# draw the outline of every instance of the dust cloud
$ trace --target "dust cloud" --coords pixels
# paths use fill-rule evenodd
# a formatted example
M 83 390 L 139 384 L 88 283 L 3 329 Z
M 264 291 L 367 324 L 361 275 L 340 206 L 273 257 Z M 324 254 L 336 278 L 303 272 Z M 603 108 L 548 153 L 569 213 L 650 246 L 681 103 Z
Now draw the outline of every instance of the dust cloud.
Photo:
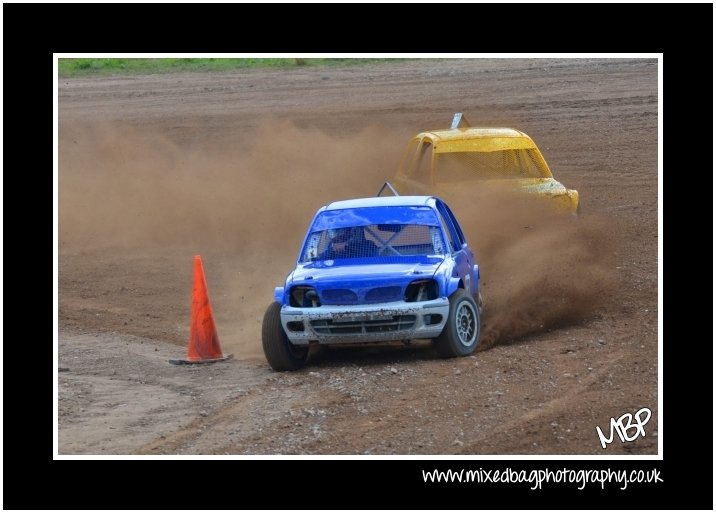
M 469 242 L 475 249 L 476 258 L 481 270 L 481 281 L 485 303 L 480 348 L 485 349 L 497 343 L 510 342 L 531 334 L 584 321 L 604 306 L 616 289 L 616 278 L 614 259 L 614 238 L 608 220 L 592 215 L 584 215 L 579 218 L 557 214 L 550 210 L 546 202 L 504 191 L 473 191 L 472 198 L 457 198 L 452 205 L 464 226 Z
M 168 135 L 127 126 L 72 123 L 61 126 L 59 145 L 59 242 L 61 251 L 104 252 L 115 250 L 133 255 L 156 255 L 186 262 L 186 272 L 191 273 L 192 254 L 202 255 L 214 313 L 223 349 L 245 355 L 261 355 L 260 331 L 263 314 L 273 297 L 273 288 L 281 284 L 294 264 L 308 224 L 319 207 L 332 201 L 374 195 L 385 180 L 392 176 L 406 138 L 373 126 L 344 138 L 321 131 L 297 127 L 292 122 L 264 121 L 251 141 L 238 138 L 235 145 L 179 144 Z M 163 315 L 188 315 L 189 297 L 183 298 L 178 308 L 157 308 Z M 145 282 L 165 289 L 156 276 L 142 276 Z M 191 275 L 177 274 L 179 280 L 184 280 L 189 295 L 191 288 Z M 182 316 L 179 322 L 189 325 Z
M 59 150 L 59 248 L 85 251 L 110 248 L 163 251 L 186 254 L 188 263 L 192 254 L 216 253 L 232 256 L 213 268 L 204 261 L 215 312 L 225 350 L 259 355 L 261 318 L 272 297 L 273 287 L 280 284 L 292 267 L 306 229 L 316 210 L 327 202 L 354 197 L 373 196 L 384 181 L 392 178 L 407 137 L 380 127 L 369 127 L 347 138 L 314 129 L 300 128 L 290 122 L 268 121 L 259 126 L 254 139 L 240 140 L 230 147 L 180 144 L 167 135 L 128 126 L 75 124 L 61 126 Z M 486 302 L 481 347 L 509 341 L 553 327 L 580 321 L 600 306 L 614 288 L 611 241 L 605 221 L 587 217 L 576 220 L 553 217 L 525 198 L 470 190 L 456 198 L 445 197 L 463 225 L 480 265 Z
M 59 234 L 61 243 L 83 248 L 110 247 L 203 247 L 256 254 L 268 251 L 296 253 L 306 226 L 317 209 L 326 202 L 363 195 L 373 195 L 397 165 L 394 142 L 379 128 L 368 128 L 348 139 L 341 139 L 317 130 L 300 129 L 288 122 L 264 122 L 253 141 L 239 141 L 232 147 L 206 149 L 182 146 L 164 135 L 143 132 L 135 128 L 110 126 L 74 126 L 60 139 Z

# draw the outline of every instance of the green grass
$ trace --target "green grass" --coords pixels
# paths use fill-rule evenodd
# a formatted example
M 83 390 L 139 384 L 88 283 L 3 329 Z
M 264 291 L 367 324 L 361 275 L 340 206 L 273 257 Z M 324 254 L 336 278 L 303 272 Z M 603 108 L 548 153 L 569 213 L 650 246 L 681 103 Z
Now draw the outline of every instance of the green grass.
M 160 58 L 153 59 L 142 58 L 60 58 L 58 64 L 60 77 L 125 74 L 139 74 L 204 71 L 222 71 L 246 68 L 284 68 L 288 69 L 307 66 L 311 67 L 320 66 L 341 66 L 393 61 L 403 61 L 407 59 L 333 58 Z

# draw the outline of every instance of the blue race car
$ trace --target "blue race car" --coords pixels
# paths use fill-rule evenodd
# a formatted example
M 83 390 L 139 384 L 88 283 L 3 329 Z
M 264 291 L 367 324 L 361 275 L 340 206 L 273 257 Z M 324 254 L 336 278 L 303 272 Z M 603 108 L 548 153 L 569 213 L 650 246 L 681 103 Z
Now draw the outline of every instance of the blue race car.
M 482 299 L 479 289 L 479 268 L 456 218 L 442 199 L 431 196 L 403 196 L 381 197 L 376 197 L 334 202 L 318 210 L 305 237 L 296 267 L 288 276 L 284 286 L 275 288 L 274 301 L 265 312 L 262 329 L 263 350 L 271 367 L 276 371 L 297 370 L 306 362 L 309 345 L 351 344 L 433 338 L 438 353 L 447 357 L 470 355 L 478 345 Z

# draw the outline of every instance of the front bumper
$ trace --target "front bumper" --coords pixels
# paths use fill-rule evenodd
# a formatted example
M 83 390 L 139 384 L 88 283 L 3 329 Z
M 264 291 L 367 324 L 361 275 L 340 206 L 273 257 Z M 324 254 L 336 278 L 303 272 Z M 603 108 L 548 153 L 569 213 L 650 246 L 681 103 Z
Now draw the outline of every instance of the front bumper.
M 322 344 L 332 344 L 355 343 L 436 338 L 442 331 L 449 315 L 449 302 L 447 297 L 429 301 L 408 303 L 403 301 L 366 305 L 326 306 L 311 308 L 297 308 L 284 305 L 281 310 L 281 323 L 291 343 L 298 345 L 306 345 L 313 341 Z

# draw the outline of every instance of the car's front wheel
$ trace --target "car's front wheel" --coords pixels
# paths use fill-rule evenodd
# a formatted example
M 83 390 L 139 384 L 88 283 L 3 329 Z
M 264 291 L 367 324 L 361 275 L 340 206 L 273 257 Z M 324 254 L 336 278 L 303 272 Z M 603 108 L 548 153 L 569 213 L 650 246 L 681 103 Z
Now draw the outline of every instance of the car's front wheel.
M 308 355 L 308 347 L 303 347 L 297 346 L 291 343 L 285 333 L 281 322 L 280 315 L 281 305 L 274 301 L 267 309 L 264 316 L 262 327 L 262 344 L 265 357 L 272 368 L 277 371 L 288 371 L 300 369 L 306 362 Z
M 463 289 L 458 289 L 449 297 L 450 305 L 448 319 L 442 332 L 435 340 L 435 347 L 440 355 L 446 357 L 467 356 L 474 352 L 478 344 L 480 332 L 480 310 L 472 296 Z

